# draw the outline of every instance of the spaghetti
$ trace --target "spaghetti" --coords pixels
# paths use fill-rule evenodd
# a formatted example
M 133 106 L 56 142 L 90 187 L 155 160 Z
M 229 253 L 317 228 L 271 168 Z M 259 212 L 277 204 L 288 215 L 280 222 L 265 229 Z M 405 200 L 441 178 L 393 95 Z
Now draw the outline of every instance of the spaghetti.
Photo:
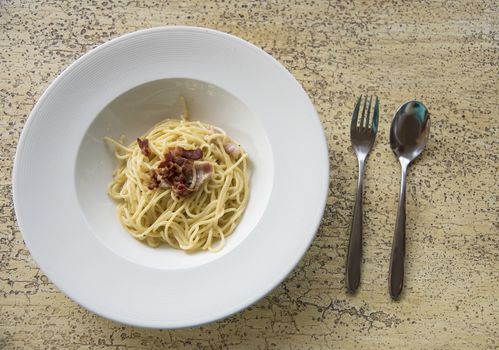
M 231 234 L 239 222 L 246 207 L 249 193 L 247 155 L 222 129 L 198 121 L 192 122 L 187 120 L 186 108 L 181 120 L 167 119 L 156 125 L 142 137 L 126 146 L 123 135 L 118 142 L 106 136 L 106 141 L 115 146 L 114 154 L 119 164 L 108 187 L 108 195 L 117 201 L 117 210 L 120 221 L 131 235 L 153 247 L 165 243 L 174 248 L 188 251 L 207 250 L 216 251 L 223 248 L 225 238 Z

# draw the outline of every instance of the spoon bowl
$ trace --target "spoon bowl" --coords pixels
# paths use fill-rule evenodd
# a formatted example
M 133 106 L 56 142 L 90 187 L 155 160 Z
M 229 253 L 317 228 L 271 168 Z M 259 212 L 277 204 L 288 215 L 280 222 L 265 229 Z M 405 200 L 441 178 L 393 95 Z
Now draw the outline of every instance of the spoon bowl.
M 403 104 L 396 112 L 391 125 L 390 132 L 390 144 L 393 151 L 398 158 L 402 158 L 410 162 L 420 155 L 426 145 L 429 138 L 430 120 L 428 109 L 420 102 L 416 101 L 411 101 Z
M 394 299 L 398 299 L 403 288 L 405 247 L 405 201 L 407 168 L 410 162 L 419 156 L 425 147 L 429 138 L 430 122 L 429 112 L 422 102 L 414 101 L 409 101 L 401 106 L 394 115 L 390 130 L 390 144 L 401 165 L 402 170 L 402 174 L 400 195 L 391 255 L 389 273 L 389 290 L 390 296 Z

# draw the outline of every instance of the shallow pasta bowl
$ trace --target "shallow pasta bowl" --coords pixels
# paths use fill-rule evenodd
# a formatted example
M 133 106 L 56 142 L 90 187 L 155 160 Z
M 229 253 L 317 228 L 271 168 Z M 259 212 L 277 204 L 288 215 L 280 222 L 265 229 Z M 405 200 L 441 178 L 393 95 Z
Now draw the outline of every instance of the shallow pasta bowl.
M 191 27 L 162 27 L 135 32 L 110 41 L 84 55 L 65 70 L 49 87 L 35 106 L 23 130 L 16 153 L 13 176 L 14 203 L 18 222 L 25 241 L 34 259 L 54 284 L 77 303 L 102 316 L 119 322 L 143 327 L 174 328 L 193 326 L 223 318 L 252 304 L 278 285 L 300 260 L 314 237 L 324 209 L 328 185 L 328 152 L 321 124 L 312 104 L 300 85 L 287 70 L 269 55 L 246 41 L 218 31 Z M 221 251 L 189 254 L 168 247 L 150 248 L 132 238 L 121 225 L 115 211 L 116 206 L 105 192 L 116 164 L 111 151 L 104 141 L 104 136 L 118 137 L 124 133 L 130 142 L 161 120 L 179 116 L 178 96 L 184 96 L 189 107 L 190 118 L 218 126 L 239 142 L 247 152 L 250 160 L 250 199 L 242 220 Z

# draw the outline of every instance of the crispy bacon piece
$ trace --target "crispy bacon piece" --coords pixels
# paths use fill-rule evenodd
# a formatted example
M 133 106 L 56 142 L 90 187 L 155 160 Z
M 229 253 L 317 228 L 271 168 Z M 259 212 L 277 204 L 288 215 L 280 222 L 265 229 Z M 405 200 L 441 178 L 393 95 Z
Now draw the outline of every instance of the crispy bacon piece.
M 153 169 L 149 171 L 150 180 L 151 180 L 148 186 L 149 189 L 152 190 L 158 188 L 160 184 L 160 182 L 157 178 L 157 172 Z
M 241 153 L 239 146 L 233 143 L 224 143 L 224 148 L 227 153 L 232 157 L 235 159 L 237 159 L 240 157 Z
M 181 147 L 175 147 L 168 150 L 168 152 L 174 157 L 180 157 L 188 159 L 197 160 L 202 158 L 203 154 L 202 150 L 200 149 L 188 150 Z
M 203 153 L 201 149 L 187 150 L 184 149 L 183 152 L 183 157 L 194 160 L 202 159 Z
M 195 160 L 202 158 L 203 154 L 202 149 L 186 150 L 180 147 L 175 147 L 167 150 L 164 156 L 164 160 L 158 165 L 158 169 L 150 172 L 151 181 L 149 186 L 150 190 L 159 187 L 169 187 L 178 197 L 185 197 L 198 190 L 202 183 L 210 177 L 213 170 L 209 162 Z
M 196 190 L 200 187 L 202 183 L 210 177 L 213 170 L 211 163 L 206 161 L 196 161 L 198 162 L 194 162 L 195 173 L 195 177 L 194 190 Z
M 142 153 L 147 157 L 149 157 L 151 153 L 149 146 L 149 140 L 147 139 L 142 140 L 139 138 L 137 138 L 137 142 Z

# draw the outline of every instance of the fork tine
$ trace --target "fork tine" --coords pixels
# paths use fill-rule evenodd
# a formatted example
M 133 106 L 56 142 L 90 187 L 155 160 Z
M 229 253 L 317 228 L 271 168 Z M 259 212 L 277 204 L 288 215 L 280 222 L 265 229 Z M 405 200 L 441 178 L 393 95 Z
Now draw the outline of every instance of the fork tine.
M 373 124 L 372 129 L 374 134 L 376 134 L 378 126 L 379 116 L 379 101 L 377 96 L 376 96 L 374 109 L 373 120 Z
M 369 100 L 369 104 L 367 109 L 367 113 L 365 125 L 366 128 L 369 128 L 369 123 L 371 111 L 371 109 L 372 95 L 371 95 Z
M 354 111 L 352 117 L 351 127 L 352 129 L 356 127 L 357 123 L 357 121 L 360 105 L 362 97 L 362 95 L 360 95 L 355 106 Z
M 361 118 L 360 122 L 359 127 L 363 127 L 363 124 L 365 116 L 366 106 L 367 100 L 367 96 L 366 94 L 364 101 L 364 102 Z

